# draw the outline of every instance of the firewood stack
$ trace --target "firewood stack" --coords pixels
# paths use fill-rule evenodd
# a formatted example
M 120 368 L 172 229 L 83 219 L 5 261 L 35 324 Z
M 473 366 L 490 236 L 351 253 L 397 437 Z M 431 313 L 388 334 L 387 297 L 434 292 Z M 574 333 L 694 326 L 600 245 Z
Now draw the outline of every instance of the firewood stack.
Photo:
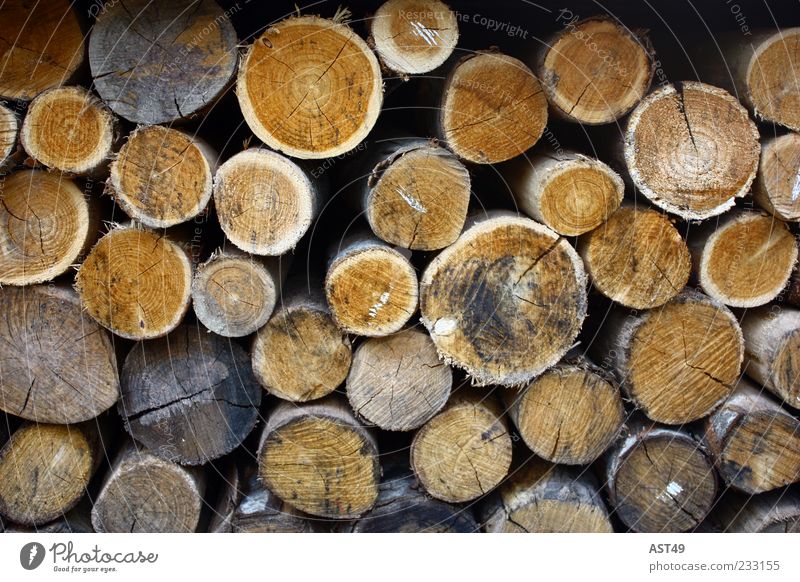
M 0 7 L 0 511 L 0 528 L 11 531 L 188 532 L 300 531 L 575 532 L 800 531 L 800 278 L 797 274 L 800 170 L 798 29 L 764 30 L 744 41 L 719 43 L 731 65 L 727 81 L 709 75 L 653 83 L 662 62 L 646 32 L 600 14 L 556 26 L 518 52 L 461 44 L 462 15 L 439 0 L 389 0 L 359 13 L 273 15 L 243 35 L 238 9 L 210 0 L 110 2 L 87 16 L 65 1 L 36 3 L 9 0 Z M 604 136 L 595 150 L 583 147 L 577 135 Z

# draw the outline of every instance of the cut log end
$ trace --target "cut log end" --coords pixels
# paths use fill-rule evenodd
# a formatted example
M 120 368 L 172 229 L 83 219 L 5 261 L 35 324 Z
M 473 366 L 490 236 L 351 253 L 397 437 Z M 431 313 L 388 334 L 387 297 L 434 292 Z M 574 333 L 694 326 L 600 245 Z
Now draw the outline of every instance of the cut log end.
M 788 133 L 782 136 L 766 140 L 762 144 L 762 153 L 758 173 L 753 191 L 754 198 L 760 206 L 782 220 L 791 221 L 800 221 L 800 154 L 800 134 L 794 133 Z
M 792 28 L 779 31 L 761 43 L 756 49 L 747 67 L 746 80 L 748 95 L 757 116 L 763 119 L 776 122 L 796 131 L 800 131 L 800 92 L 795 81 L 800 73 L 800 60 L 797 56 L 800 49 L 800 28 Z
M 527 214 L 565 236 L 578 236 L 594 229 L 607 220 L 619 208 L 624 192 L 624 184 L 620 176 L 605 163 L 579 154 L 569 153 L 556 158 L 548 156 L 532 156 L 528 159 L 520 159 L 510 167 L 507 176 L 517 205 Z
M 389 0 L 380 6 L 370 23 L 370 29 L 375 48 L 383 64 L 390 70 L 402 75 L 409 75 L 426 73 L 443 64 L 455 49 L 459 35 L 457 18 L 452 10 L 440 0 Z
M 604 295 L 625 306 L 636 309 L 647 309 L 661 306 L 677 295 L 688 282 L 691 272 L 691 257 L 686 244 L 678 231 L 666 216 L 659 212 L 649 209 L 624 206 L 616 212 L 603 224 L 580 239 L 578 248 L 594 286 Z
M 259 455 L 260 475 L 270 489 L 283 500 L 301 511 L 317 516 L 339 518 L 354 518 L 369 510 L 377 499 L 380 469 L 377 458 L 377 446 L 372 436 L 355 419 L 346 404 L 330 399 L 300 406 L 284 402 L 272 413 L 263 434 Z
M 0 182 L 0 264 L 0 284 L 25 285 L 48 281 L 65 272 L 75 263 L 95 238 L 97 225 L 89 202 L 74 182 L 57 174 L 32 170 L 23 170 L 9 175 Z
M 452 385 L 452 373 L 448 366 L 439 361 L 436 349 L 426 332 L 411 329 L 387 338 L 373 338 L 362 343 L 354 354 L 352 367 L 347 380 L 347 396 L 357 415 L 385 430 L 406 431 L 418 428 L 440 411 L 447 401 Z
M 351 150 L 365 138 L 376 122 L 382 103 L 382 78 L 377 58 L 367 44 L 346 25 L 314 16 L 290 17 L 270 27 L 253 43 L 243 61 L 237 80 L 237 97 L 246 122 L 255 135 L 267 145 L 293 157 L 304 159 L 319 159 L 337 156 Z
M 741 323 L 745 344 L 745 372 L 776 396 L 795 408 L 800 409 L 800 384 L 797 371 L 800 370 L 800 311 L 787 307 L 774 306 L 751 309 L 746 312 Z
M 276 256 L 292 250 L 309 228 L 318 208 L 315 187 L 303 170 L 288 158 L 265 149 L 250 149 L 235 155 L 219 167 L 214 180 L 214 201 L 220 224 L 228 239 L 240 249 L 254 254 Z
M 611 533 L 613 529 L 606 509 L 594 481 L 587 473 L 551 464 L 534 458 L 513 473 L 496 494 L 487 498 L 482 507 L 484 528 L 487 533 Z
M 0 513 L 19 524 L 38 525 L 54 520 L 75 505 L 84 494 L 89 481 L 96 466 L 93 448 L 87 435 L 78 427 L 40 424 L 26 424 L 16 431 L 0 452 Z
M 761 392 L 761 388 L 743 379 L 736 391 L 706 422 L 705 437 L 721 477 L 728 484 L 741 491 L 752 494 L 760 493 L 788 485 L 800 480 L 800 422 Z
M 385 336 L 399 331 L 416 311 L 419 293 L 417 275 L 409 261 L 397 251 L 385 245 L 368 243 L 344 249 L 333 261 L 328 270 L 325 282 L 325 292 L 332 315 L 338 326 L 346 332 L 369 337 Z
M 119 383 L 115 353 L 108 333 L 83 313 L 77 294 L 67 287 L 43 286 L 7 287 L 0 290 L 0 317 L 4 323 L 0 328 L 0 337 L 5 346 L 2 382 L 0 386 L 0 408 L 9 413 L 35 422 L 65 424 L 89 420 L 112 406 L 119 397 Z
M 329 394 L 344 382 L 351 364 L 352 352 L 350 341 L 337 327 L 323 301 L 310 303 L 292 303 L 290 299 L 284 298 L 285 303 L 275 313 L 264 328 L 260 329 L 254 341 L 252 351 L 252 364 L 255 375 L 268 392 L 282 399 L 297 402 L 303 402 L 320 398 Z
M 684 82 L 680 86 L 668 85 L 656 90 L 643 100 L 630 116 L 625 135 L 624 155 L 628 170 L 636 187 L 656 205 L 685 219 L 700 220 L 721 214 L 733 206 L 735 198 L 744 196 L 748 192 L 756 174 L 760 152 L 759 135 L 745 108 L 730 94 L 719 88 L 696 82 Z
M 599 457 L 619 435 L 624 419 L 623 405 L 619 389 L 606 375 L 585 363 L 575 362 L 556 366 L 535 379 L 518 398 L 512 393 L 505 395 L 507 403 L 510 399 L 509 412 L 525 444 L 541 458 L 557 463 L 572 465 L 590 463 Z
M 545 52 L 543 60 L 538 71 L 549 100 L 559 114 L 569 120 L 585 124 L 600 124 L 613 122 L 627 113 L 643 98 L 649 87 L 655 70 L 648 41 L 637 37 L 621 24 L 609 18 L 592 18 L 574 24 L 570 23 Z
M 744 355 L 744 344 L 741 330 L 735 317 L 728 309 L 698 292 L 687 291 L 656 311 L 648 312 L 634 324 L 628 339 L 626 371 L 622 375 L 627 391 L 650 419 L 668 424 L 680 424 L 703 418 L 730 394 L 739 374 Z
M 159 125 L 138 128 L 130 136 L 110 168 L 110 190 L 117 202 L 130 217 L 151 228 L 166 228 L 192 219 L 204 210 L 212 195 L 212 172 L 216 165 L 216 157 L 205 144 L 189 134 Z
M 411 465 L 421 484 L 430 495 L 443 501 L 458 503 L 476 499 L 498 485 L 508 473 L 511 463 L 512 443 L 500 410 L 490 398 L 473 393 L 466 395 L 456 395 L 444 411 L 433 418 L 417 432 L 411 446 Z
M 165 335 L 179 324 L 189 307 L 192 269 L 190 258 L 184 249 L 164 236 L 151 231 L 134 227 L 114 228 L 102 238 L 91 251 L 79 269 L 76 279 L 76 288 L 89 315 L 109 330 L 125 338 L 138 340 L 153 338 Z
M 198 268 L 193 281 L 191 291 L 193 308 L 200 322 L 213 332 L 226 337 L 241 337 L 251 334 L 263 326 L 271 315 L 277 300 L 279 282 L 265 265 L 250 257 L 220 252 Z
M 468 171 L 455 157 L 442 147 L 430 143 L 426 143 L 403 152 L 386 166 L 375 169 L 373 174 L 377 179 L 370 189 L 366 206 L 366 217 L 374 233 L 380 238 L 392 244 L 416 250 L 437 250 L 445 247 L 455 241 L 463 228 L 467 213 L 470 197 L 470 177 Z
M 712 231 L 699 235 L 697 243 L 692 245 L 699 250 L 694 254 L 699 281 L 705 292 L 727 305 L 735 307 L 754 307 L 766 304 L 778 296 L 788 282 L 798 256 L 797 241 L 785 223 L 760 213 L 743 211 L 730 214 Z
M 632 530 L 640 532 L 682 532 L 690 530 L 700 524 L 713 505 L 717 491 L 716 477 L 712 463 L 696 441 L 684 433 L 663 429 L 652 429 L 633 435 L 625 440 L 621 451 L 612 451 L 608 474 L 609 496 L 619 518 Z
M 3 3 L 3 16 L 0 22 L 0 38 L 6 39 L 0 70 L 0 97 L 12 100 L 29 101 L 43 91 L 69 81 L 84 61 L 84 35 L 76 13 L 67 0 L 56 0 L 32 5 L 25 0 L 15 0 Z
M 80 87 L 62 87 L 49 90 L 37 96 L 30 104 L 20 132 L 21 144 L 30 157 L 49 168 L 77 175 L 88 175 L 100 173 L 111 155 L 115 139 L 115 119 L 103 103 L 88 91 Z
M 126 358 L 121 375 L 122 392 L 118 410 L 125 422 L 125 428 L 131 436 L 158 456 L 187 465 L 199 465 L 227 454 L 240 445 L 256 424 L 262 392 L 251 370 L 249 357 L 241 346 L 197 327 L 182 326 L 165 338 L 137 344 Z
M 528 381 L 556 363 L 571 347 L 581 327 L 587 308 L 585 276 L 580 258 L 570 245 L 548 228 L 529 219 L 506 215 L 488 217 L 467 229 L 456 242 L 437 256 L 425 270 L 420 284 L 422 320 L 444 360 L 466 370 L 477 384 L 519 385 Z
M 452 151 L 462 158 L 475 163 L 492 164 L 508 160 L 526 151 L 536 143 L 543 133 L 547 120 L 547 102 L 539 81 L 526 65 L 517 59 L 499 53 L 479 52 L 459 62 L 446 81 L 442 99 L 440 119 L 442 136 Z
M 95 531 L 103 533 L 187 533 L 195 531 L 199 522 L 203 501 L 203 481 L 192 471 L 158 457 L 144 450 L 137 451 L 132 446 L 122 452 L 112 468 L 92 509 L 91 518 Z
M 162 6 L 153 4 L 147 0 L 128 0 L 103 7 L 94 25 L 89 42 L 89 60 L 95 87 L 102 98 L 116 114 L 132 122 L 151 125 L 172 122 L 186 118 L 209 106 L 230 84 L 235 74 L 238 57 L 236 32 L 227 14 L 212 0 L 179 0 Z
M 4 172 L 7 166 L 11 165 L 11 157 L 17 146 L 17 141 L 19 126 L 17 118 L 13 111 L 0 103 L 0 172 Z

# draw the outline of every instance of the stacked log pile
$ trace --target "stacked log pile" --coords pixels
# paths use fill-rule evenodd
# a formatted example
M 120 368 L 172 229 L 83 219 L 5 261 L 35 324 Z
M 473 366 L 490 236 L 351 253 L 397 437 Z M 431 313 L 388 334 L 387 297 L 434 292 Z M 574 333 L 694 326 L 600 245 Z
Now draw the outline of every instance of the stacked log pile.
M 797 270 L 800 174 L 798 29 L 760 31 L 746 42 L 719 42 L 732 66 L 727 80 L 700 66 L 700 78 L 652 83 L 661 61 L 645 30 L 599 14 L 526 42 L 525 50 L 461 45 L 462 15 L 439 0 L 388 0 L 360 13 L 274 15 L 244 35 L 242 14 L 212 0 L 110 2 L 87 16 L 65 2 L 28 3 L 17 0 L 0 5 L 0 183 L 0 530 L 131 532 L 571 532 L 800 531 L 800 277 Z M 597 148 L 586 148 L 577 133 L 599 139 Z M 564 147 L 544 137 L 561 131 Z

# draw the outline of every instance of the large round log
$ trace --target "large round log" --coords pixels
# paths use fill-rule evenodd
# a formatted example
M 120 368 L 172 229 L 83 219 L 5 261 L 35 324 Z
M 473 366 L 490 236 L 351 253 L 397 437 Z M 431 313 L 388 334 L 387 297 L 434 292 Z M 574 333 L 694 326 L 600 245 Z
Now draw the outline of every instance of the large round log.
M 6 287 L 0 290 L 0 362 L 0 408 L 9 413 L 35 422 L 65 424 L 89 420 L 112 406 L 119 398 L 119 382 L 114 348 L 108 333 L 84 313 L 77 294 L 66 286 L 39 285 L 22 288 Z
M 190 117 L 213 103 L 232 82 L 236 70 L 238 57 L 236 32 L 228 17 L 213 0 L 178 0 L 170 2 L 152 2 L 148 0 L 126 0 L 104 6 L 93 27 L 89 41 L 89 60 L 95 87 L 101 97 L 116 114 L 134 123 L 149 124 L 167 123 Z
M 9 0 L 0 6 L 0 97 L 12 100 L 28 101 L 44 90 L 69 82 L 84 62 L 85 55 L 84 34 L 76 12 L 68 0 L 59 0 L 31 3 L 27 0 Z
M 760 150 L 758 130 L 745 109 L 734 97 L 722 89 L 698 82 L 685 82 L 678 85 L 665 85 L 648 95 L 629 116 L 624 138 L 624 158 L 634 186 L 656 205 L 685 219 L 700 220 L 721 214 L 732 207 L 735 199 L 748 193 L 756 174 Z
M 519 385 L 528 381 L 556 363 L 571 347 L 580 329 L 587 310 L 586 279 L 581 260 L 569 243 L 548 228 L 529 219 L 507 214 L 492 214 L 478 221 L 464 231 L 457 241 L 434 258 L 423 273 L 420 286 L 422 320 L 445 362 L 465 369 L 477 384 Z
M 237 97 L 246 122 L 255 135 L 268 146 L 295 158 L 312 159 L 335 157 L 352 149 L 364 139 L 375 124 L 382 105 L 382 79 L 378 60 L 366 43 L 344 24 L 314 16 L 299 16 L 285 19 L 271 26 L 253 42 L 242 62 L 237 81 Z
M 607 16 L 564 21 L 564 14 L 555 20 L 564 26 L 562 30 L 543 42 L 537 60 L 537 72 L 548 99 L 557 115 L 570 121 L 591 125 L 613 122 L 625 115 L 643 98 L 650 86 L 655 70 L 652 46 L 644 31 L 632 31 L 617 20 Z
M 202 464 L 226 454 L 238 447 L 256 424 L 262 392 L 251 370 L 249 357 L 240 346 L 208 332 L 204 328 L 185 325 L 164 338 L 135 345 L 125 360 L 121 373 L 122 396 L 117 408 L 130 435 L 157 455 L 166 459 L 190 465 Z

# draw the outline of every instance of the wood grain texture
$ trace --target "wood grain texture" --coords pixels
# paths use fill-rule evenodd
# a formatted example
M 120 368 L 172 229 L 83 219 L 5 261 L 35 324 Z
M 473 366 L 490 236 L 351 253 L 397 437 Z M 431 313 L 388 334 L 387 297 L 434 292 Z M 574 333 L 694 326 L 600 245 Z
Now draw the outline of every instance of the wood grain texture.
M 78 270 L 75 285 L 87 313 L 100 324 L 121 337 L 137 340 L 161 337 L 177 327 L 188 310 L 190 302 L 192 267 L 189 255 L 184 248 L 163 234 L 133 225 L 114 228 L 101 238 L 92 249 Z
M 736 389 L 729 399 L 705 421 L 705 441 L 714 459 L 719 474 L 726 483 L 746 493 L 761 493 L 800 481 L 800 421 L 783 409 L 757 386 L 746 379 L 741 379 Z
M 12 100 L 28 101 L 44 90 L 69 82 L 84 61 L 84 35 L 76 12 L 67 0 L 58 0 L 31 3 L 27 0 L 9 0 L 0 6 L 0 79 L 0 97 Z
M 119 399 L 119 380 L 113 342 L 108 333 L 84 313 L 76 293 L 67 286 L 4 287 L 0 292 L 0 385 L 0 408 L 11 414 L 36 422 L 66 424 L 89 420 L 112 406 Z
M 558 116 L 570 121 L 590 125 L 610 123 L 619 119 L 631 110 L 644 97 L 650 86 L 655 70 L 653 50 L 646 32 L 642 30 L 633 31 L 611 17 L 597 17 L 564 21 L 560 18 L 563 29 L 544 41 L 538 55 L 536 70 L 549 101 Z
M 733 492 L 723 496 L 709 519 L 716 531 L 731 533 L 800 533 L 800 495 L 797 490 L 787 490 L 783 489 L 758 495 L 748 495 Z
M 443 501 L 454 503 L 470 501 L 485 494 L 501 483 L 508 473 L 511 463 L 511 442 L 506 421 L 494 396 L 462 388 L 451 397 L 445 409 L 422 427 L 415 435 L 411 448 L 411 465 L 418 479 L 428 494 Z
M 350 339 L 336 326 L 321 290 L 321 283 L 295 281 L 286 284 L 281 293 L 281 302 L 266 325 L 259 330 L 253 341 L 251 352 L 253 370 L 260 383 L 270 394 L 289 401 L 302 402 L 316 399 L 328 395 L 345 381 L 352 362 L 352 349 Z
M 699 419 L 709 414 L 730 394 L 739 375 L 744 355 L 744 343 L 741 330 L 735 317 L 724 305 L 691 288 L 687 289 L 661 308 L 642 312 L 630 312 L 620 309 L 611 310 L 590 346 L 594 360 L 615 373 L 627 395 L 650 419 L 668 424 L 681 424 Z
M 17 148 L 17 143 L 19 127 L 19 122 L 15 113 L 3 104 L 0 104 L 0 176 L 15 165 L 15 161 L 12 156 Z
M 758 212 L 743 210 L 733 210 L 712 223 L 689 230 L 688 243 L 692 256 L 694 272 L 704 291 L 716 299 L 733 307 L 757 307 L 775 299 L 787 284 L 798 257 L 797 240 L 785 223 L 771 216 Z
M 199 522 L 206 482 L 205 476 L 197 469 L 183 467 L 153 454 L 129 440 L 117 455 L 105 478 L 100 492 L 92 509 L 91 518 L 95 531 L 102 533 L 187 533 L 195 531 Z
M 586 314 L 586 279 L 581 260 L 567 241 L 548 228 L 529 219 L 505 213 L 493 213 L 479 219 L 465 230 L 456 242 L 433 259 L 424 271 L 420 285 L 422 322 L 428 330 L 444 361 L 467 371 L 476 384 L 521 385 L 556 363 L 572 346 Z
M 239 446 L 256 424 L 262 392 L 251 370 L 249 357 L 239 345 L 209 333 L 201 327 L 182 326 L 163 339 L 135 344 L 125 361 L 121 372 L 122 396 L 117 408 L 125 423 L 125 429 L 132 437 L 146 446 L 153 454 L 188 465 L 198 465 L 226 454 Z
M 624 139 L 624 156 L 628 172 L 637 189 L 657 206 L 684 219 L 700 220 L 719 215 L 732 207 L 736 198 L 744 196 L 748 192 L 756 174 L 760 151 L 759 135 L 745 108 L 731 95 L 718 87 L 696 82 L 685 82 L 678 85 L 664 85 L 650 94 L 634 109 L 627 122 Z
M 192 116 L 212 103 L 232 82 L 237 66 L 237 36 L 232 24 L 220 7 L 212 0 L 183 0 L 156 3 L 145 0 L 127 0 L 103 7 L 89 37 L 89 59 L 94 85 L 101 97 L 116 114 L 134 123 L 149 124 L 167 123 Z
M 116 118 L 96 96 L 82 87 L 70 86 L 51 89 L 37 95 L 29 105 L 20 133 L 20 142 L 30 157 L 49 168 L 70 174 L 99 176 L 105 171 L 117 139 Z
M 258 454 L 260 475 L 267 487 L 281 499 L 295 508 L 315 516 L 338 518 L 355 518 L 372 508 L 377 498 L 380 473 L 377 444 L 374 435 L 357 421 L 346 402 L 333 395 L 315 402 L 300 404 L 281 402 L 270 414 L 262 434 Z
M 80 425 L 57 425 L 26 423 L 16 430 L 0 452 L 0 513 L 15 522 L 27 525 L 40 525 L 54 520 L 73 507 L 86 492 L 86 488 L 100 461 L 100 444 L 96 427 L 91 423 Z
M 603 224 L 580 238 L 577 246 L 593 284 L 601 293 L 620 304 L 635 309 L 648 309 L 661 306 L 676 296 L 689 280 L 691 272 L 691 258 L 686 243 L 666 215 L 655 210 L 625 204 Z
M 368 339 L 359 345 L 355 352 L 346 387 L 349 401 L 358 416 L 384 430 L 407 431 L 419 428 L 440 411 L 449 398 L 452 385 L 452 373 L 449 367 L 438 359 L 436 348 L 425 330 L 408 329 L 388 337 Z
M 130 134 L 110 167 L 110 177 L 106 183 L 107 191 L 130 217 L 151 228 L 165 228 L 191 220 L 204 211 L 212 196 L 212 177 L 217 168 L 218 161 L 216 152 L 198 136 L 172 128 L 160 126 L 144 126 L 136 129 Z
M 797 170 L 800 165 L 800 134 L 790 132 L 781 136 L 768 138 L 762 140 L 762 154 L 760 159 L 758 172 L 753 188 L 753 197 L 760 206 L 781 220 L 796 222 L 800 220 L 800 175 Z
M 377 57 L 363 40 L 344 24 L 314 16 L 297 16 L 285 19 L 271 26 L 253 42 L 243 60 L 238 77 L 236 93 L 246 122 L 255 135 L 268 146 L 296 158 L 315 159 L 334 157 L 352 149 L 365 138 L 376 122 L 382 103 L 382 78 Z
M 310 516 L 299 511 L 285 503 L 266 487 L 258 475 L 258 471 L 247 471 L 242 483 L 242 496 L 234 511 L 231 522 L 233 533 L 310 533 L 314 531 L 314 523 Z
M 96 201 L 89 200 L 73 181 L 58 174 L 35 170 L 22 170 L 11 174 L 0 180 L 0 284 L 15 285 L 27 285 L 48 281 L 66 272 L 89 248 L 96 239 L 99 229 L 99 218 Z
M 526 151 L 536 143 L 543 133 L 547 120 L 547 102 L 540 82 L 529 68 L 520 60 L 493 50 L 469 54 L 457 62 L 446 78 L 439 107 L 439 135 L 451 150 L 460 157 L 473 163 L 492 164 L 508 160 Z
M 605 476 L 609 502 L 618 517 L 635 532 L 682 532 L 697 527 L 712 508 L 717 493 L 717 479 L 712 462 L 698 440 L 685 432 L 644 423 L 638 424 L 634 421 L 629 425 L 628 436 L 623 437 L 607 452 Z
M 590 463 L 599 457 L 619 435 L 624 419 L 623 402 L 617 382 L 611 375 L 582 357 L 569 358 L 538 376 L 525 389 L 504 391 L 502 395 L 508 415 L 513 421 L 526 445 L 540 457 L 552 462 L 569 465 L 580 465 Z
M 485 532 L 493 533 L 611 533 L 613 529 L 596 481 L 588 471 L 551 464 L 534 457 L 512 472 L 504 484 L 482 501 L 478 511 Z

